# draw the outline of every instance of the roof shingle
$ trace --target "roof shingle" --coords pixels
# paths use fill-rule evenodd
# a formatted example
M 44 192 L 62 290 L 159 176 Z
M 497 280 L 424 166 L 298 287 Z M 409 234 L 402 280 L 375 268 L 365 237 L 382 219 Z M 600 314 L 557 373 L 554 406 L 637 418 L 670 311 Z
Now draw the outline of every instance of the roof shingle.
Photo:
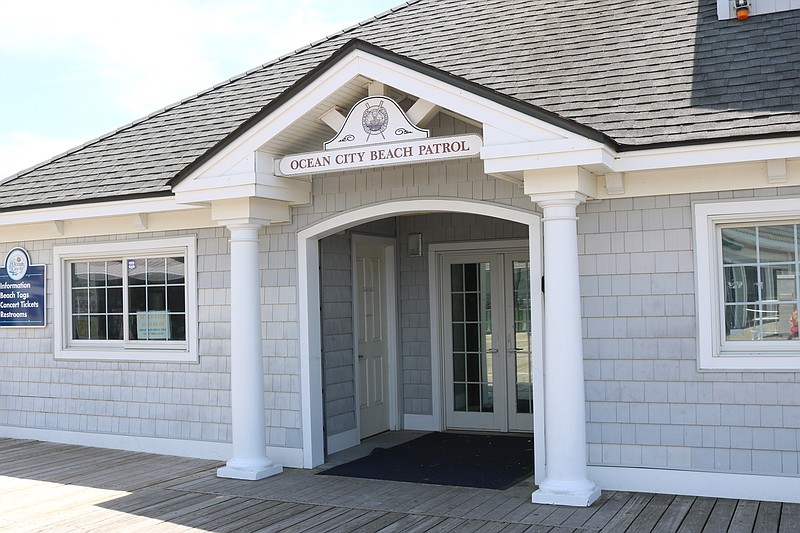
M 767 135 L 797 135 L 800 127 L 800 10 L 756 16 L 743 23 L 735 20 L 717 21 L 715 0 L 704 0 L 665 7 L 661 0 L 416 0 L 250 71 L 19 174 L 6 181 L 0 209 L 11 210 L 89 200 L 106 200 L 170 192 L 172 180 L 353 38 L 429 66 L 596 131 L 626 149 Z

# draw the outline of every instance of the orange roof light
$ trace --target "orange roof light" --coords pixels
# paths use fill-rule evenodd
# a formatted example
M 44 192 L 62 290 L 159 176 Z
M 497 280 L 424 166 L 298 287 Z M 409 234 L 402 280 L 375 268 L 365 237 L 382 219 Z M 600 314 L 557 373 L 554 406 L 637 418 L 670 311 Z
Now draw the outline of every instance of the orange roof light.
M 736 15 L 738 20 L 742 21 L 746 20 L 749 16 L 749 0 L 734 0 L 734 6 L 736 10 Z

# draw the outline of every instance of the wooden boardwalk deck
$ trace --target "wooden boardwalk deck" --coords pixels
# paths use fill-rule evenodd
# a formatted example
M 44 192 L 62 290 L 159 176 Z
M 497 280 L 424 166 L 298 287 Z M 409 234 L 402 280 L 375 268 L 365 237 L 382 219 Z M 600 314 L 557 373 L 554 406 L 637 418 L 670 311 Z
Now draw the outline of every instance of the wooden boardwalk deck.
M 0 532 L 171 532 L 194 531 L 221 532 L 293 531 L 424 532 L 523 532 L 551 533 L 694 532 L 800 532 L 800 505 L 765 502 L 604 491 L 600 500 L 587 509 L 530 504 L 531 480 L 504 491 L 451 487 L 314 475 L 317 471 L 287 469 L 282 475 L 256 482 L 218 479 L 214 474 L 219 462 L 19 440 L 0 439 Z

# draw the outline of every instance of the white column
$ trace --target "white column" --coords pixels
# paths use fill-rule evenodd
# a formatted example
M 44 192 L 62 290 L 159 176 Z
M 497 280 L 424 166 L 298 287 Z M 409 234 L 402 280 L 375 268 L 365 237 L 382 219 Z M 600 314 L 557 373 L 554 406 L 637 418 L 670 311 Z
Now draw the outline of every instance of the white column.
M 578 192 L 531 195 L 531 198 L 543 208 L 544 219 L 544 274 L 545 278 L 544 335 L 544 402 L 546 471 L 544 480 L 532 495 L 532 502 L 539 503 L 579 506 L 588 506 L 600 496 L 600 490 L 587 476 L 587 458 L 584 373 L 582 346 L 580 290 L 579 283 L 576 207 L 587 198 Z
M 262 357 L 260 283 L 258 249 L 258 235 L 261 224 L 253 223 L 229 224 L 231 252 L 231 396 L 233 456 L 224 467 L 217 470 L 218 477 L 252 480 L 261 479 L 282 472 L 282 467 L 273 463 L 266 455 L 266 428 L 264 396 L 264 374 Z

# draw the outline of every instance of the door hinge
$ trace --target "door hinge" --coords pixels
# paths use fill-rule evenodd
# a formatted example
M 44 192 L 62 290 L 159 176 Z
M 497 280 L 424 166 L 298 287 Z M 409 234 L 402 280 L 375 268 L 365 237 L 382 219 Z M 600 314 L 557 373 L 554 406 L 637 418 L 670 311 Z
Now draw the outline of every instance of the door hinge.
M 541 277 L 541 292 L 544 293 L 545 291 L 545 278 L 543 274 Z

